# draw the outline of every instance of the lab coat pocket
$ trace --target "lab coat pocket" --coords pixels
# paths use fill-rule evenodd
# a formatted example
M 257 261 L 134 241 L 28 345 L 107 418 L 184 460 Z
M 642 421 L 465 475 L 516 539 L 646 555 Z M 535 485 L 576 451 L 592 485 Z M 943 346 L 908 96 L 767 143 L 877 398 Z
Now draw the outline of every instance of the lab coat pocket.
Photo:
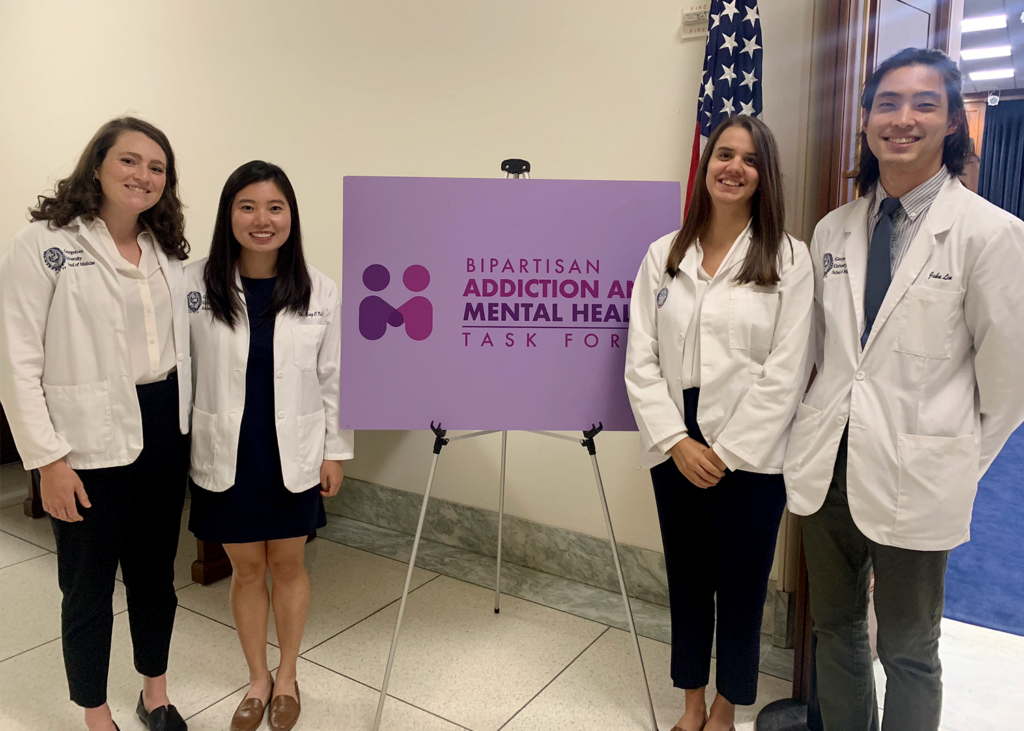
M 800 469 L 807 455 L 811 452 L 814 438 L 824 412 L 801 402 L 798 407 L 791 430 L 784 465 L 784 473 L 788 475 Z
M 218 414 L 210 414 L 193 407 L 192 414 L 191 443 L 191 468 L 197 472 L 210 475 L 214 470 L 218 449 L 217 430 Z
M 317 470 L 323 461 L 326 429 L 325 416 L 325 410 L 299 417 L 297 430 L 298 442 L 298 456 L 301 472 L 308 473 Z
M 924 539 L 933 537 L 933 531 L 945 531 L 952 525 L 963 523 L 965 527 L 969 524 L 979 476 L 979 448 L 974 436 L 945 437 L 897 434 L 899 470 L 899 493 L 896 515 L 895 533 L 902 537 Z
M 749 350 L 758 353 L 767 354 L 770 350 L 775 325 L 778 300 L 778 293 L 760 292 L 745 288 L 732 288 L 729 293 L 729 343 L 731 348 Z
M 951 357 L 953 330 L 962 310 L 963 291 L 947 291 L 919 285 L 911 285 L 898 307 L 900 311 L 897 333 L 894 347 L 896 351 L 930 358 L 943 359 Z
M 67 441 L 72 451 L 84 454 L 96 454 L 104 452 L 113 441 L 112 412 L 108 382 L 63 386 L 42 384 L 49 415 L 55 431 Z
M 291 329 L 293 341 L 293 356 L 295 364 L 301 371 L 314 371 L 317 367 L 319 345 L 324 331 L 324 325 L 293 325 Z

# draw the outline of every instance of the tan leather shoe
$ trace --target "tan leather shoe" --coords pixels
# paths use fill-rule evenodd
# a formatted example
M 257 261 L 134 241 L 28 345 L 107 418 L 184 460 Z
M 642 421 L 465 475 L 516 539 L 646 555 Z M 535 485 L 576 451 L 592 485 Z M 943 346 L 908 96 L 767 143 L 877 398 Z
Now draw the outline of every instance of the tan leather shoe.
M 266 710 L 266 704 L 258 698 L 245 698 L 236 709 L 231 720 L 230 731 L 256 731 L 262 723 Z M 270 696 L 272 699 L 273 689 L 273 680 L 271 680 Z
M 273 698 L 270 705 L 269 724 L 272 731 L 290 731 L 295 726 L 301 712 L 301 705 L 298 685 L 296 680 L 295 685 L 295 698 L 284 694 Z

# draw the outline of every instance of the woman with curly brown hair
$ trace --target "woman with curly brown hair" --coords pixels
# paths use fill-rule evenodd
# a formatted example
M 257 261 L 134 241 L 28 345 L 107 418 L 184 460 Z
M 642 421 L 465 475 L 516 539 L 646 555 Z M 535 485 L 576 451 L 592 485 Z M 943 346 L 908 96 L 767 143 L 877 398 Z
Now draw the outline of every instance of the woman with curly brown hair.
M 58 182 L 53 196 L 42 196 L 30 215 L 33 222 L 18 233 L 0 265 L 0 359 L 9 366 L 0 371 L 0 396 L 26 469 L 39 469 L 43 508 L 50 514 L 57 545 L 59 587 L 62 592 L 62 644 L 71 700 L 82 706 L 89 731 L 116 730 L 107 702 L 106 691 L 113 621 L 112 598 L 118 565 L 122 566 L 136 669 L 144 677 L 136 713 L 152 729 L 183 731 L 187 726 L 167 697 L 166 666 L 176 606 L 173 573 L 188 467 L 188 412 L 191 396 L 188 313 L 182 263 L 188 252 L 173 152 L 164 133 L 147 122 L 126 116 L 104 124 L 88 144 L 71 176 Z

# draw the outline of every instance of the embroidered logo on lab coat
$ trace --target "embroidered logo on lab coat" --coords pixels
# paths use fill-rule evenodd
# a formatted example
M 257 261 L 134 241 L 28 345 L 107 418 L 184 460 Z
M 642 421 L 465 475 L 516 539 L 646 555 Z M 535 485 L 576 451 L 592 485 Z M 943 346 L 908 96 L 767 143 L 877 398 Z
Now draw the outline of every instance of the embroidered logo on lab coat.
M 657 307 L 660 308 L 664 305 L 667 299 L 669 291 L 667 287 L 659 292 L 657 296 Z
M 190 313 L 196 313 L 202 305 L 203 298 L 199 291 L 190 291 L 187 296 L 187 300 L 188 308 Z
M 43 252 L 43 261 L 47 267 L 56 272 L 60 272 L 66 261 L 66 257 L 61 249 L 57 247 L 53 247 Z
M 832 269 L 834 265 L 834 256 L 830 253 L 825 253 L 823 260 L 824 272 L 824 276 L 827 276 Z

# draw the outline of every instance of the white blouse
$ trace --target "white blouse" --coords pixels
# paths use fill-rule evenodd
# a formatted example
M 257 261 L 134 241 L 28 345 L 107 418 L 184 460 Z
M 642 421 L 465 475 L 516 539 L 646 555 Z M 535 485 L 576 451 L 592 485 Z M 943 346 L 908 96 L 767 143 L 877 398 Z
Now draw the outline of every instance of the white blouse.
M 107 249 L 118 273 L 126 308 L 129 344 L 134 382 L 139 385 L 162 381 L 177 367 L 176 352 L 172 326 L 172 312 L 169 287 L 154 250 L 157 244 L 149 230 L 141 232 L 137 240 L 141 250 L 141 258 L 138 267 L 123 259 L 103 220 L 97 217 L 88 224 Z
M 698 239 L 694 244 L 697 261 L 697 279 L 695 283 L 696 291 L 693 307 L 693 311 L 684 340 L 682 358 L 682 373 L 689 376 L 688 388 L 699 388 L 701 384 L 701 351 L 702 327 L 702 309 L 704 297 L 711 282 L 722 276 L 734 277 L 735 273 L 728 270 L 733 253 L 737 247 L 734 242 L 720 264 L 714 277 L 707 273 L 703 267 L 703 250 Z M 721 444 L 711 444 L 717 454 L 730 470 L 736 470 L 744 462 Z M 687 435 L 679 433 L 663 440 L 658 446 L 665 455 L 679 441 Z M 750 228 L 749 224 L 736 240 L 748 235 Z

